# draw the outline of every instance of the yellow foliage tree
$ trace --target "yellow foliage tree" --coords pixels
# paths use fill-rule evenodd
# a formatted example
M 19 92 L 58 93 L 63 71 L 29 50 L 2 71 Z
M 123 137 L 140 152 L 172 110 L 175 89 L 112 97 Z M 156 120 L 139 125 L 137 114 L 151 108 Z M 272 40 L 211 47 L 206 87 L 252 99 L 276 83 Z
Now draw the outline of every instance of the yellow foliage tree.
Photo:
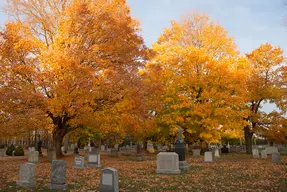
M 234 137 L 239 137 L 242 131 L 242 127 L 246 122 L 242 119 L 248 115 L 244 108 L 246 101 L 246 85 L 244 79 L 246 73 L 248 73 L 248 65 L 245 58 L 239 57 L 238 52 L 232 38 L 227 36 L 227 31 L 219 25 L 211 21 L 209 17 L 205 15 L 195 13 L 187 15 L 179 22 L 171 21 L 171 28 L 165 30 L 156 43 L 151 46 L 156 55 L 146 66 L 147 73 L 154 74 L 156 69 L 157 78 L 153 78 L 155 84 L 160 84 L 163 88 L 161 99 L 162 103 L 158 116 L 161 125 L 174 129 L 178 126 L 184 128 L 186 132 L 193 134 L 195 138 L 199 139 L 206 142 L 218 142 L 223 134 L 228 134 Z
M 246 54 L 250 67 L 251 72 L 249 76 L 246 76 L 248 87 L 247 87 L 249 99 L 248 106 L 250 111 L 248 119 L 248 125 L 244 128 L 246 147 L 246 152 L 251 154 L 252 150 L 252 138 L 253 134 L 257 131 L 259 119 L 263 116 L 260 112 L 263 102 L 277 102 L 281 101 L 282 97 L 284 84 L 280 75 L 280 71 L 282 70 L 282 65 L 284 60 L 283 53 L 282 49 L 279 47 L 275 47 L 267 43 L 254 50 L 249 54 Z

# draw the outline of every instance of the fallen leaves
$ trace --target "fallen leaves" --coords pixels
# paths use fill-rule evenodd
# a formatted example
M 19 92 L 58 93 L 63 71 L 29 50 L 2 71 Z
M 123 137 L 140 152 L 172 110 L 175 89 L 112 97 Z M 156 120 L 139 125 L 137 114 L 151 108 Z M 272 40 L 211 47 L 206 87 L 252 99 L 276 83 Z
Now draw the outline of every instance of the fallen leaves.
M 271 159 L 254 159 L 250 156 L 245 154 L 232 154 L 224 155 L 213 163 L 207 163 L 203 162 L 203 157 L 196 158 L 188 156 L 187 161 L 191 166 L 190 171 L 185 171 L 179 175 L 161 175 L 155 173 L 156 167 L 156 156 L 152 155 L 150 160 L 140 162 L 134 161 L 127 157 L 123 156 L 119 158 L 112 158 L 102 153 L 102 167 L 112 167 L 118 170 L 119 178 L 119 187 L 121 192 L 134 191 L 176 191 L 180 192 L 191 191 L 265 191 L 284 191 L 287 186 L 287 169 L 286 165 L 276 165 L 271 163 Z M 78 169 L 73 168 L 73 156 L 62 159 L 67 161 L 67 183 L 71 186 L 69 190 L 73 192 L 92 191 L 98 191 L 100 182 L 100 169 L 96 168 Z M 8 161 L 1 161 L 0 178 L 1 189 L 7 189 L 11 183 L 15 183 L 18 178 L 20 164 L 27 162 L 24 160 L 10 160 Z M 45 188 L 50 181 L 50 175 L 51 163 L 44 161 L 44 156 L 40 163 L 36 165 L 36 172 L 35 172 L 38 188 Z M 282 155 L 281 160 L 286 162 L 287 158 Z

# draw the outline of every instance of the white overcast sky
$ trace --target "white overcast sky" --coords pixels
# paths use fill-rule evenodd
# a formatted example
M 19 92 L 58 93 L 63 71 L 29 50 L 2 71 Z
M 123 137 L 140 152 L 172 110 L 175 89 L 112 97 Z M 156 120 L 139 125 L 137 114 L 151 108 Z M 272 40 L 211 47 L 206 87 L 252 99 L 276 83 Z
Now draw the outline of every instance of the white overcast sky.
M 256 48 L 262 44 L 267 42 L 273 45 L 280 46 L 285 51 L 287 51 L 287 22 L 286 18 L 287 14 L 287 0 L 127 0 L 127 1 L 131 8 L 131 14 L 141 22 L 142 34 L 146 44 L 149 46 L 158 39 L 164 28 L 169 27 L 170 20 L 178 20 L 182 14 L 192 11 L 202 12 L 207 14 L 215 21 L 219 22 L 222 26 L 228 30 L 230 36 L 233 37 L 236 42 L 241 53 L 249 52 Z M 1 12 L 0 15 L 0 26 L 3 27 L 5 22 L 8 20 L 8 16 Z M 274 106 L 266 104 L 263 109 L 264 111 L 268 112 L 273 110 Z M 3 7 L 5 0 L 0 0 L 0 7 Z

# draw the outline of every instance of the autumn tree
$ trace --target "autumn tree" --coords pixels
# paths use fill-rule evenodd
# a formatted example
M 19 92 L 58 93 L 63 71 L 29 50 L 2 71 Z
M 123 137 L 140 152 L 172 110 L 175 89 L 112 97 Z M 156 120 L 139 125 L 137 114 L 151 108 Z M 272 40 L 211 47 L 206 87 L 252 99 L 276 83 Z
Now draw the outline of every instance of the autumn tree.
M 251 73 L 249 77 L 247 75 L 247 79 L 249 100 L 248 107 L 249 105 L 250 114 L 247 119 L 249 123 L 244 129 L 246 146 L 246 152 L 251 154 L 252 150 L 252 138 L 253 134 L 257 132 L 258 124 L 263 115 L 260 109 L 264 102 L 281 103 L 283 94 L 283 89 L 281 89 L 285 86 L 283 83 L 280 70 L 282 70 L 284 58 L 282 49 L 279 47 L 275 47 L 267 43 L 262 45 L 248 54 L 246 56 L 250 65 Z M 278 123 L 277 119 L 272 126 Z M 269 121 L 273 118 L 269 117 Z
M 164 30 L 163 34 L 159 37 L 157 42 L 153 44 L 152 49 L 156 55 L 146 66 L 147 73 L 154 73 L 155 68 L 157 76 L 153 83 L 161 84 L 164 88 L 160 98 L 162 109 L 158 113 L 159 123 L 170 132 L 175 132 L 178 126 L 184 128 L 185 133 L 192 134 L 194 138 L 207 142 L 218 142 L 223 134 L 228 134 L 234 137 L 239 137 L 241 133 L 242 127 L 245 123 L 243 119 L 246 115 L 244 108 L 246 100 L 246 85 L 244 81 L 244 75 L 249 71 L 246 71 L 247 64 L 245 59 L 239 56 L 238 51 L 232 39 L 227 35 L 227 31 L 217 23 L 211 21 L 208 16 L 196 13 L 187 15 L 179 22 L 171 21 L 171 27 Z
M 2 127 L 8 126 L 16 131 L 17 127 L 29 128 L 33 121 L 41 129 L 52 123 L 51 129 L 56 150 L 57 157 L 61 156 L 61 146 L 63 138 L 66 134 L 77 129 L 92 128 L 101 131 L 116 131 L 123 132 L 117 124 L 125 115 L 119 114 L 124 110 L 128 113 L 127 106 L 135 110 L 136 106 L 141 106 L 141 101 L 134 92 L 134 87 L 133 83 L 139 80 L 138 70 L 144 63 L 146 49 L 141 38 L 138 34 L 139 30 L 137 21 L 130 16 L 130 11 L 124 0 L 89 0 L 85 1 L 79 0 L 35 0 L 31 1 L 21 0 L 13 0 L 9 2 L 8 11 L 15 16 L 15 21 L 7 24 L 5 29 L 1 34 L 1 94 L 1 110 L 5 117 L 2 122 Z

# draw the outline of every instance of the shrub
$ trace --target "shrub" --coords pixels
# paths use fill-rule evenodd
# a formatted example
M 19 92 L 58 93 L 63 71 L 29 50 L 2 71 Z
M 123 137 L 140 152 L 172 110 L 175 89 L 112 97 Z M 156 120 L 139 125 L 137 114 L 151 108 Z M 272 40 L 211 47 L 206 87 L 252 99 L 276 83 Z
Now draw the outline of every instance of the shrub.
M 0 144 L 0 149 L 6 149 L 4 148 L 8 145 L 5 144 L 2 144 L 1 146 Z
M 15 156 L 24 156 L 24 150 L 22 146 L 20 145 L 18 145 L 15 150 L 14 155 Z
M 11 156 L 12 156 L 12 152 L 15 150 L 15 146 L 12 144 L 7 148 L 6 153 L 6 155 Z

